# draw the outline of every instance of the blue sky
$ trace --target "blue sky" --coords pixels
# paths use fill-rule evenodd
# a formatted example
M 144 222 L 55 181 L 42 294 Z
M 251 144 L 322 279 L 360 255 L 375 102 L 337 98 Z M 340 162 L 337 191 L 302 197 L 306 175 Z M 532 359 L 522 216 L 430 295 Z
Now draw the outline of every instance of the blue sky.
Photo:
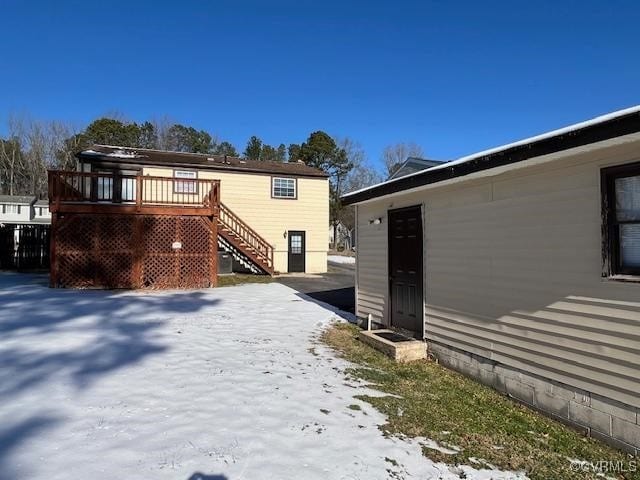
M 39 1 L 0 0 L 0 51 L 3 67 L 0 76 L 0 117 L 22 112 L 41 119 L 60 119 L 82 125 L 101 115 L 118 112 L 134 122 L 167 115 L 176 121 L 207 130 L 243 150 L 248 137 L 255 134 L 271 144 L 302 142 L 311 131 L 322 129 L 335 136 L 347 136 L 361 143 L 371 161 L 378 162 L 383 146 L 403 141 L 418 142 L 430 158 L 453 158 L 640 103 L 640 38 L 636 32 L 640 21 L 640 3 L 632 1 L 467 2 L 421 1 L 179 1 Z

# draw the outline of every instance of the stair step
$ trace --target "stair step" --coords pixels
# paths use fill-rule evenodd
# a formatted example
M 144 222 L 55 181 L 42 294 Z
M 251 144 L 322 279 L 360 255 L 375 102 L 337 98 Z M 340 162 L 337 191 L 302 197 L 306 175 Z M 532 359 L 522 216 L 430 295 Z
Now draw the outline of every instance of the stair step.
M 271 275 L 274 273 L 273 267 L 269 265 L 269 261 L 267 254 L 268 246 L 254 246 L 256 238 L 250 236 L 254 233 L 249 227 L 245 227 L 240 224 L 240 231 L 245 233 L 238 233 L 235 228 L 222 220 L 220 216 L 217 216 L 217 223 L 220 236 L 219 243 L 224 250 L 232 254 L 236 259 L 240 259 L 243 264 L 251 265 L 250 269 L 256 269 L 261 270 Z M 249 238 L 254 243 L 248 243 L 244 238 Z M 233 218 L 233 214 L 229 211 L 229 215 Z M 220 209 L 226 208 L 223 204 Z

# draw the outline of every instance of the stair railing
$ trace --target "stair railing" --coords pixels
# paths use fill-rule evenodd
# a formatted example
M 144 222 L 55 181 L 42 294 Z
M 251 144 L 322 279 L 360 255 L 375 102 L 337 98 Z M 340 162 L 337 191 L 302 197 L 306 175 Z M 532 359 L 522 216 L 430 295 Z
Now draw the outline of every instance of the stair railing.
M 219 202 L 219 213 L 218 218 L 222 227 L 228 229 L 254 250 L 257 257 L 266 264 L 267 268 L 273 269 L 273 246 L 262 237 L 244 222 L 225 205 Z

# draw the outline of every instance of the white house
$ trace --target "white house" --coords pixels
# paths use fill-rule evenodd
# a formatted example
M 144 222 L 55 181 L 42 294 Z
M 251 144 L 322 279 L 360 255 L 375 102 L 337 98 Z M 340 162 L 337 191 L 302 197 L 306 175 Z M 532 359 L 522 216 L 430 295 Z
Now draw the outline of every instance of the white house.
M 36 200 L 36 196 L 22 196 L 0 195 L 0 223 L 5 224 L 51 224 L 51 215 L 49 209 L 49 201 L 46 199 Z
M 49 199 L 40 199 L 35 202 L 33 206 L 33 210 L 32 223 L 51 224 L 51 214 L 49 208 Z
M 444 365 L 467 374 L 523 402 L 631 452 L 640 450 L 640 424 L 636 423 L 640 401 L 640 110 L 637 106 L 420 171 L 345 195 L 342 202 L 356 206 L 358 241 L 356 269 L 356 314 L 362 321 L 401 329 L 426 342 L 430 353 Z
M 0 269 L 48 269 L 49 257 L 49 226 L 51 222 L 51 217 L 48 200 L 36 200 L 36 196 L 22 196 L 0 195 Z
M 35 196 L 22 196 L 0 195 L 0 223 L 18 224 L 29 223 L 33 217 L 33 206 L 36 200 Z
M 336 226 L 335 231 L 334 230 L 334 225 L 329 225 L 328 236 L 329 234 L 329 243 L 330 247 L 336 246 L 336 248 L 342 247 L 348 250 L 352 249 L 355 245 L 355 228 L 351 229 L 341 222 Z M 337 233 L 337 238 L 334 244 L 334 234 Z

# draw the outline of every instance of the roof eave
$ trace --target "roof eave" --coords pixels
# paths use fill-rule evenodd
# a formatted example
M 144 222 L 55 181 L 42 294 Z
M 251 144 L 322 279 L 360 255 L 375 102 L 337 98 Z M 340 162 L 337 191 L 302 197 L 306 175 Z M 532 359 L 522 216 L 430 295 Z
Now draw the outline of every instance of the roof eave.
M 388 182 L 341 197 L 344 205 L 349 205 L 359 203 L 376 198 L 468 175 L 485 170 L 514 164 L 537 157 L 554 153 L 635 133 L 640 132 L 640 112 L 636 111 L 632 113 L 578 129 L 550 137 L 472 158 L 467 161 L 449 166 L 445 165 L 436 167 Z
M 327 173 L 312 173 L 282 172 L 270 171 L 259 169 L 237 167 L 232 165 L 223 165 L 214 163 L 209 164 L 193 162 L 165 161 L 160 162 L 146 159 L 140 157 L 122 158 L 107 155 L 91 154 L 86 154 L 82 151 L 75 155 L 80 160 L 88 162 L 97 162 L 136 166 L 134 165 L 142 165 L 162 167 L 167 166 L 167 167 L 184 168 L 187 166 L 194 168 L 198 168 L 214 170 L 229 171 L 270 175 L 274 175 L 311 178 L 328 178 Z

